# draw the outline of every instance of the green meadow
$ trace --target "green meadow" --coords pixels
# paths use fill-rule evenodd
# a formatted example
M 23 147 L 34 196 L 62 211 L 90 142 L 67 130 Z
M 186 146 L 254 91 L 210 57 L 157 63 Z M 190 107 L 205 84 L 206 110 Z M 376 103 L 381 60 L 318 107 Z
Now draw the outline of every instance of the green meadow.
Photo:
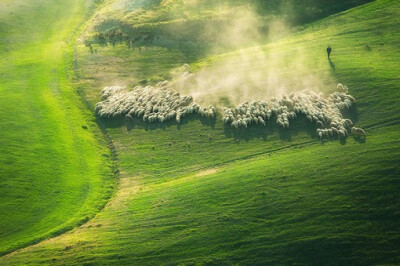
M 72 5 L 61 1 L 50 5 L 47 1 L 7 1 L 2 4 L 1 18 L 0 65 L 0 136 L 0 255 L 69 230 L 93 217 L 96 212 L 102 208 L 112 192 L 112 188 L 115 181 L 111 172 L 110 152 L 102 134 L 92 114 L 86 111 L 70 82 L 71 72 L 70 62 L 74 35 L 85 14 L 84 1 L 74 1 Z
M 233 12 L 242 5 L 241 1 L 205 1 L 200 8 L 185 8 L 184 1 L 147 1 L 143 7 L 135 6 L 130 10 L 115 10 L 115 1 L 105 1 L 89 8 L 81 1 L 49 3 L 43 0 L 32 5 L 32 1 L 4 2 L 10 12 L 0 11 L 1 20 L 6 22 L 0 26 L 0 91 L 0 254 L 0 265 L 41 264 L 219 264 L 336 264 L 341 265 L 398 264 L 400 260 L 400 104 L 400 2 L 393 0 L 319 2 L 298 0 L 299 11 L 288 13 L 291 25 L 285 33 L 272 38 L 262 37 L 250 44 L 218 42 L 218 35 L 207 35 L 218 49 L 211 50 L 204 38 L 197 38 L 195 31 L 215 22 L 225 27 L 226 6 Z M 312 127 L 301 120 L 289 130 L 282 130 L 274 125 L 237 130 L 225 127 L 219 114 L 215 121 L 190 117 L 181 123 L 149 124 L 137 120 L 129 131 L 122 119 L 96 119 L 94 109 L 103 86 L 149 84 L 174 77 L 174 71 L 187 62 L 194 73 L 213 73 L 218 78 L 234 70 L 261 72 L 267 65 L 277 76 L 291 81 L 294 87 L 305 77 L 319 77 L 327 94 L 334 91 L 337 83 L 347 84 L 358 105 L 347 115 L 366 132 L 366 141 L 358 141 L 352 137 L 320 141 Z M 94 35 L 117 27 L 116 19 L 125 27 L 134 25 L 140 34 L 159 36 L 156 43 L 143 40 L 128 46 L 124 41 L 115 45 L 94 42 Z M 265 21 L 287 13 L 287 7 L 271 0 L 278 5 L 260 5 L 257 14 Z M 210 100 L 219 107 L 234 104 L 220 97 Z M 301 18 L 301 4 L 314 6 Z M 334 48 L 330 61 L 325 57 L 327 44 Z M 243 66 L 242 54 L 251 59 Z M 258 65 L 260 53 L 267 60 Z M 92 40 L 93 52 L 86 45 Z M 261 3 L 248 0 L 249 4 Z

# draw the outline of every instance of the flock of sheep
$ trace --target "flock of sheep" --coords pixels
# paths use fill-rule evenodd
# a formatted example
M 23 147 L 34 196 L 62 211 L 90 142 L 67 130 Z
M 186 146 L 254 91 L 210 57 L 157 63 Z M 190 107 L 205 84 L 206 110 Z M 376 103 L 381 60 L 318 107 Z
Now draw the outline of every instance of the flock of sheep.
M 190 114 L 197 114 L 211 119 L 215 118 L 216 114 L 215 108 L 211 106 L 207 108 L 202 107 L 193 102 L 192 96 L 182 96 L 177 92 L 168 87 L 168 82 L 164 81 L 159 83 L 154 87 L 150 86 L 143 87 L 139 86 L 135 87 L 131 92 L 124 87 L 117 86 L 107 87 L 102 90 L 102 101 L 96 104 L 96 112 L 100 117 L 113 118 L 124 116 L 131 121 L 134 117 L 141 119 L 145 122 L 158 122 L 162 123 L 174 119 L 180 124 L 182 118 Z
M 224 108 L 223 122 L 235 128 L 246 128 L 251 125 L 259 125 L 266 126 L 267 121 L 276 119 L 276 124 L 283 128 L 289 128 L 291 121 L 301 115 L 317 126 L 317 134 L 322 139 L 336 136 L 343 138 L 350 134 L 360 137 L 365 136 L 365 132 L 359 128 L 353 127 L 353 122 L 349 119 L 343 118 L 342 112 L 349 109 L 356 101 L 348 92 L 348 87 L 338 84 L 338 91 L 333 93 L 326 97 L 321 93 L 306 91 L 284 95 L 280 98 L 272 98 L 269 102 L 263 101 L 246 102 L 234 108 Z M 155 87 L 151 86 L 142 87 L 138 86 L 129 92 L 125 87 L 115 86 L 107 87 L 102 90 L 102 101 L 96 105 L 96 113 L 101 117 L 113 118 L 125 116 L 131 122 L 134 117 L 150 123 L 157 122 L 162 123 L 174 119 L 180 124 L 182 118 L 190 114 L 197 114 L 212 119 L 217 115 L 214 106 L 204 108 L 193 102 L 192 96 L 182 96 L 168 86 L 168 81 L 158 83 Z
M 342 112 L 349 109 L 356 102 L 354 98 L 348 94 L 348 87 L 338 84 L 338 91 L 331 94 L 326 98 L 320 93 L 316 93 L 312 91 L 305 91 L 298 93 L 293 93 L 288 96 L 284 95 L 280 98 L 272 98 L 269 102 L 263 101 L 246 102 L 234 108 L 225 108 L 224 113 L 223 122 L 235 128 L 246 128 L 252 124 L 256 124 L 265 126 L 267 121 L 275 118 L 277 125 L 283 128 L 289 128 L 291 120 L 295 119 L 300 115 L 305 116 L 311 123 L 315 123 L 318 126 L 317 133 L 320 138 L 327 138 L 335 136 L 341 137 L 345 137 L 350 133 L 360 136 L 366 134 L 362 129 L 353 127 L 352 120 L 343 118 Z

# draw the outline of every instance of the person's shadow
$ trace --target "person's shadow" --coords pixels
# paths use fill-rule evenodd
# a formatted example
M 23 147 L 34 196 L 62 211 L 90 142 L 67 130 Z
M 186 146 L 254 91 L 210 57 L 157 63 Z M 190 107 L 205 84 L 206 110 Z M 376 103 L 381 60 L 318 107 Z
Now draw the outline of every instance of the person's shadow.
M 329 62 L 329 64 L 332 70 L 335 72 L 336 68 L 335 64 L 333 62 L 330 58 L 328 58 Z

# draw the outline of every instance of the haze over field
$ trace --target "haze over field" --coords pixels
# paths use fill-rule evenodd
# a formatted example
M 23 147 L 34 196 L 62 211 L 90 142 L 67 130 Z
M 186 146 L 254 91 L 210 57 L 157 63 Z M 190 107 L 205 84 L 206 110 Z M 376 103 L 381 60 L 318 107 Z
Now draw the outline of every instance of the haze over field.
M 178 77 L 176 81 L 173 81 L 173 86 L 188 95 L 192 95 L 196 100 L 204 104 L 217 104 L 221 99 L 228 99 L 229 104 L 236 105 L 246 101 L 251 101 L 260 99 L 267 100 L 270 98 L 304 90 L 327 91 L 334 89 L 336 86 L 335 78 L 328 72 L 316 72 L 315 69 L 320 68 L 323 62 L 319 62 L 320 66 L 310 66 L 306 57 L 302 55 L 302 47 L 297 47 L 289 53 L 278 48 L 268 46 L 268 55 L 261 47 L 251 48 L 237 52 L 234 56 L 212 63 L 204 69 L 188 76 Z
M 266 22 L 261 20 L 257 13 L 251 8 L 241 8 L 239 12 L 231 11 L 233 19 L 220 30 L 219 41 L 214 47 L 208 47 L 209 51 L 212 55 L 222 47 L 235 47 L 240 49 L 227 55 L 217 56 L 202 69 L 194 74 L 179 76 L 172 82 L 176 89 L 194 97 L 199 102 L 205 104 L 218 104 L 221 98 L 236 106 L 242 102 L 260 99 L 266 100 L 278 96 L 307 89 L 317 91 L 331 91 L 335 86 L 335 79 L 330 71 L 315 71 L 328 63 L 323 60 L 310 64 L 311 61 L 304 52 L 305 48 L 300 45 L 284 49 L 272 44 L 265 46 L 254 46 L 258 40 L 265 40 L 276 41 L 290 33 L 290 25 L 282 19 L 271 19 Z M 204 28 L 198 35 L 208 35 L 208 28 Z M 323 59 L 324 51 L 315 51 Z M 244 45 L 250 48 L 243 48 Z
M 228 23 L 218 23 L 216 27 L 209 25 L 197 28 L 196 35 L 198 39 L 211 40 L 203 51 L 207 55 L 223 54 L 212 58 L 189 76 L 185 67 L 178 68 L 171 83 L 175 89 L 188 95 L 192 95 L 198 103 L 218 105 L 220 101 L 234 105 L 247 101 L 259 99 L 269 99 L 274 96 L 280 96 L 285 93 L 307 89 L 317 91 L 332 91 L 338 82 L 333 76 L 333 71 L 320 71 L 327 63 L 323 49 L 314 51 L 322 58 L 317 61 L 312 61 L 304 51 L 303 44 L 284 49 L 272 43 L 266 46 L 259 45 L 266 41 L 273 42 L 288 35 L 292 26 L 286 19 L 295 7 L 295 3 L 281 3 L 279 8 L 284 15 L 280 16 L 260 16 L 255 5 L 241 5 L 234 7 L 217 3 L 212 17 Z M 207 16 L 211 3 L 200 1 L 182 1 L 182 13 L 186 16 L 199 10 Z M 137 8 L 143 7 L 144 1 L 120 1 L 114 4 L 115 10 L 120 10 L 127 6 Z M 168 27 L 165 34 L 174 35 L 181 31 L 180 27 Z M 117 85 L 127 85 L 126 81 L 115 80 L 113 84 L 104 84 L 104 86 Z M 178 12 L 171 9 L 166 17 L 179 17 Z M 172 5 L 173 1 L 162 1 L 161 5 Z M 325 40 L 327 47 L 330 41 Z M 164 38 L 158 34 L 157 38 Z M 227 50 L 231 52 L 224 55 Z

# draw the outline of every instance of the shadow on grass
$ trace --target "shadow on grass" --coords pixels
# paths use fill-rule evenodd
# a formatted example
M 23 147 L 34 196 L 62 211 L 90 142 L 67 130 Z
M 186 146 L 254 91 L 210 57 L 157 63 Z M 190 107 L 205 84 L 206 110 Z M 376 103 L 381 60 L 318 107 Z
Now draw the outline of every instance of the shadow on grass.
M 290 142 L 296 136 L 303 132 L 307 133 L 310 138 L 318 140 L 323 144 L 329 141 L 339 141 L 342 145 L 346 145 L 347 141 L 347 138 L 343 138 L 336 136 L 320 139 L 317 134 L 317 125 L 308 121 L 304 115 L 300 115 L 295 119 L 290 121 L 290 128 L 283 128 L 279 126 L 274 122 L 276 120 L 274 116 L 270 121 L 267 122 L 266 126 L 258 125 L 251 125 L 247 128 L 241 128 L 235 129 L 229 125 L 225 125 L 224 130 L 225 136 L 228 138 L 233 138 L 236 140 L 242 140 L 247 142 L 253 139 L 262 139 L 266 141 L 271 136 L 277 134 L 281 140 Z M 349 110 L 343 113 L 343 117 L 350 119 L 356 123 L 358 119 L 357 109 L 355 105 Z M 353 138 L 360 143 L 365 143 L 365 138 Z
M 254 139 L 261 139 L 266 141 L 273 135 L 278 135 L 281 140 L 290 142 L 296 136 L 303 132 L 307 133 L 311 139 L 319 140 L 317 133 L 317 127 L 315 123 L 310 123 L 304 115 L 300 115 L 295 119 L 290 121 L 290 128 L 283 128 L 277 125 L 273 116 L 266 124 L 266 126 L 258 125 L 251 125 L 246 128 L 239 128 L 237 129 L 229 125 L 224 125 L 224 133 L 227 138 L 232 138 L 236 140 L 244 141 L 248 142 Z M 177 123 L 176 120 L 171 120 L 163 123 L 159 122 L 152 123 L 146 122 L 139 118 L 127 119 L 122 117 L 116 118 L 101 118 L 100 120 L 105 128 L 115 128 L 126 127 L 128 131 L 136 129 L 144 129 L 145 131 L 161 129 L 164 130 L 171 127 L 175 127 L 179 130 L 181 130 L 183 125 L 186 125 L 196 120 L 200 120 L 203 126 L 206 126 L 214 129 L 217 121 L 217 118 L 212 119 L 206 118 L 196 114 L 192 114 L 182 119 L 180 123 Z M 350 110 L 343 112 L 343 117 L 348 118 L 357 123 L 358 121 L 357 107 L 353 106 Z M 346 145 L 347 141 L 347 138 L 336 137 L 325 138 L 320 141 L 323 144 L 328 141 L 334 140 L 339 141 L 342 145 Z M 360 143 L 365 143 L 365 138 L 354 138 L 354 140 Z
M 335 73 L 336 70 L 336 66 L 333 61 L 329 58 L 328 57 L 329 63 L 329 64 L 331 68 Z
M 358 143 L 362 144 L 366 143 L 366 136 L 361 136 L 363 137 L 359 136 L 353 136 L 354 141 L 358 142 Z
M 344 118 L 347 118 L 351 120 L 354 124 L 358 123 L 359 119 L 358 111 L 357 107 L 356 103 L 355 105 L 351 105 L 353 106 L 348 110 L 341 111 Z
M 188 116 L 183 118 L 179 124 L 176 120 L 165 121 L 164 123 L 158 122 L 153 123 L 145 122 L 142 119 L 134 118 L 130 120 L 122 117 L 114 118 L 102 118 L 101 120 L 103 124 L 106 128 L 117 128 L 125 126 L 129 132 L 134 129 L 143 129 L 147 131 L 150 130 L 162 129 L 165 130 L 170 127 L 176 126 L 177 130 L 181 130 L 182 126 L 194 121 L 197 120 L 201 121 L 202 124 L 211 128 L 215 128 L 216 120 L 215 118 L 213 119 L 203 117 L 197 114 L 192 114 Z
M 317 128 L 315 124 L 309 123 L 304 116 L 300 116 L 296 119 L 290 121 L 290 128 L 283 128 L 277 125 L 274 118 L 272 121 L 267 121 L 266 126 L 258 125 L 251 125 L 247 128 L 240 128 L 236 129 L 228 125 L 225 125 L 224 132 L 226 137 L 230 138 L 234 138 L 236 140 L 240 140 L 249 141 L 253 139 L 262 139 L 266 141 L 272 135 L 278 135 L 281 140 L 288 141 L 292 141 L 292 138 L 297 135 L 301 132 L 306 132 L 312 138 L 317 138 L 316 130 Z

